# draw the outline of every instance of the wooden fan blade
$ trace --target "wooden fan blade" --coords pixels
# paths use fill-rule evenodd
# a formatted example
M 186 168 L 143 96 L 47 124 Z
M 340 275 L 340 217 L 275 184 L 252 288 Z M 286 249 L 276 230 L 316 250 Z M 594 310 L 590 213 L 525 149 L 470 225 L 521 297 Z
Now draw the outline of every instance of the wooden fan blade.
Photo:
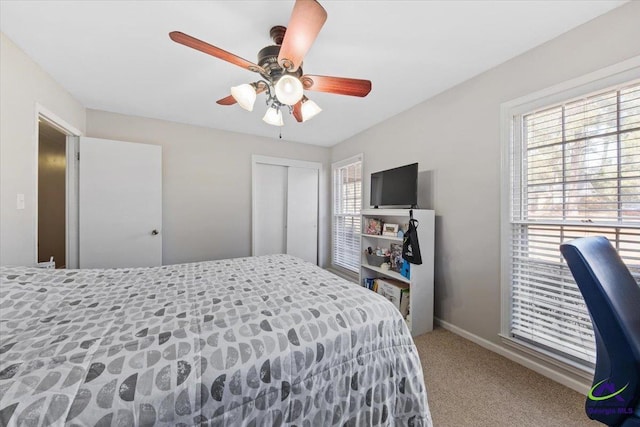
M 230 95 L 226 97 L 219 100 L 215 102 L 220 105 L 233 105 L 237 102 L 233 96 L 231 95 Z M 256 90 L 256 94 L 260 94 L 266 90 L 266 86 L 265 85 L 258 82 L 257 82 L 253 84 L 258 85 L 258 86 Z
M 278 58 L 278 63 L 285 69 L 292 71 L 296 71 L 301 64 L 304 57 L 310 48 L 319 33 L 327 18 L 326 10 L 315 0 L 296 0 L 280 50 Z
M 264 73 L 265 71 L 262 67 L 224 50 L 209 44 L 203 41 L 178 31 L 174 31 L 169 34 L 170 38 L 175 42 L 200 51 L 233 64 L 254 72 Z
M 352 96 L 364 97 L 370 93 L 372 85 L 371 81 L 358 79 L 337 77 L 313 75 L 303 75 L 301 79 L 304 89 L 314 91 L 326 92 L 331 93 Z
M 226 97 L 218 100 L 218 101 L 215 102 L 220 105 L 232 105 L 236 103 L 237 102 L 235 99 L 232 95 L 230 95 Z
M 301 108 L 302 104 L 302 100 L 299 100 L 293 107 L 293 115 L 297 121 L 298 122 L 302 122 L 303 120 Z

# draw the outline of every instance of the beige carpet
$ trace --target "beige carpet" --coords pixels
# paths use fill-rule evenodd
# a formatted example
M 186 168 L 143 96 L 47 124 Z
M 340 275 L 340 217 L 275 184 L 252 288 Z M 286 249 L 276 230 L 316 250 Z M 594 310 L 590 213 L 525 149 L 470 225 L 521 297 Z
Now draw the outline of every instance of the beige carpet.
M 428 395 L 428 399 L 435 427 L 522 427 L 526 426 L 547 427 L 590 427 L 603 425 L 587 418 L 584 409 L 585 397 L 578 393 L 484 348 L 441 328 L 415 338 L 422 363 Z

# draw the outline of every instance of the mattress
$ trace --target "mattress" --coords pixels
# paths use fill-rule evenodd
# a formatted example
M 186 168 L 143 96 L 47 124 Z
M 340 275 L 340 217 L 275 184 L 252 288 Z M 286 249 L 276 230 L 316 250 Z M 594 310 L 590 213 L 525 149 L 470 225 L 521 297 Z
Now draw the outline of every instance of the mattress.
M 2 267 L 0 273 L 0 425 L 41 426 L 57 425 L 80 426 L 194 426 L 274 426 L 281 425 L 322 426 L 398 425 L 431 426 L 431 421 L 420 360 L 405 322 L 393 305 L 379 295 L 287 254 L 146 268 L 69 270 Z

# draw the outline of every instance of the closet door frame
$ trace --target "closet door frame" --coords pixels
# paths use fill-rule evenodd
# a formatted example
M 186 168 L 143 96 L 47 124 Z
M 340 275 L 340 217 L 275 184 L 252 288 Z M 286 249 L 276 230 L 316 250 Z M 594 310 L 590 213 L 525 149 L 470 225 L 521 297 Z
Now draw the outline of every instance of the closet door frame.
M 253 154 L 252 157 L 252 188 L 251 227 L 251 255 L 255 257 L 256 221 L 255 208 L 257 203 L 256 186 L 256 165 L 261 164 L 289 167 L 307 168 L 317 170 L 318 176 L 318 204 L 317 219 L 319 223 L 319 212 L 320 208 L 319 204 L 320 194 L 320 175 L 322 168 L 322 163 L 294 159 L 280 158 Z M 318 256 L 319 254 L 319 236 L 318 234 L 316 241 Z

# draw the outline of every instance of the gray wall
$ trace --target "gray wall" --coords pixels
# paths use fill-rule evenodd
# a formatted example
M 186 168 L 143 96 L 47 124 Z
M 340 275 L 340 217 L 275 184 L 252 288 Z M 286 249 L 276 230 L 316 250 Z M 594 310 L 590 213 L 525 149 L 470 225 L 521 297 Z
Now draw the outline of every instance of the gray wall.
M 251 158 L 252 154 L 320 162 L 324 165 L 320 178 L 320 203 L 319 252 L 321 265 L 328 265 L 330 228 L 329 207 L 329 162 L 330 150 L 326 148 L 158 120 L 129 116 L 87 109 L 87 136 L 101 138 L 162 145 L 163 149 L 163 264 L 246 256 L 251 254 Z
M 85 121 L 85 108 L 46 73 L 9 39 L 0 32 L 0 229 L 0 264 L 30 265 L 36 262 L 36 222 L 36 185 L 38 164 L 36 155 L 38 130 L 36 110 L 38 104 L 50 111 L 75 128 L 84 131 Z M 19 192 L 25 195 L 25 210 L 16 210 L 16 197 Z
M 437 215 L 435 307 L 436 316 L 482 338 L 499 345 L 500 313 L 500 104 L 504 102 L 591 72 L 640 54 L 640 2 L 631 2 L 434 97 L 333 147 L 332 162 L 364 152 L 365 207 L 369 198 L 369 173 L 417 161 L 421 170 L 430 170 L 432 185 L 427 199 L 431 200 Z

